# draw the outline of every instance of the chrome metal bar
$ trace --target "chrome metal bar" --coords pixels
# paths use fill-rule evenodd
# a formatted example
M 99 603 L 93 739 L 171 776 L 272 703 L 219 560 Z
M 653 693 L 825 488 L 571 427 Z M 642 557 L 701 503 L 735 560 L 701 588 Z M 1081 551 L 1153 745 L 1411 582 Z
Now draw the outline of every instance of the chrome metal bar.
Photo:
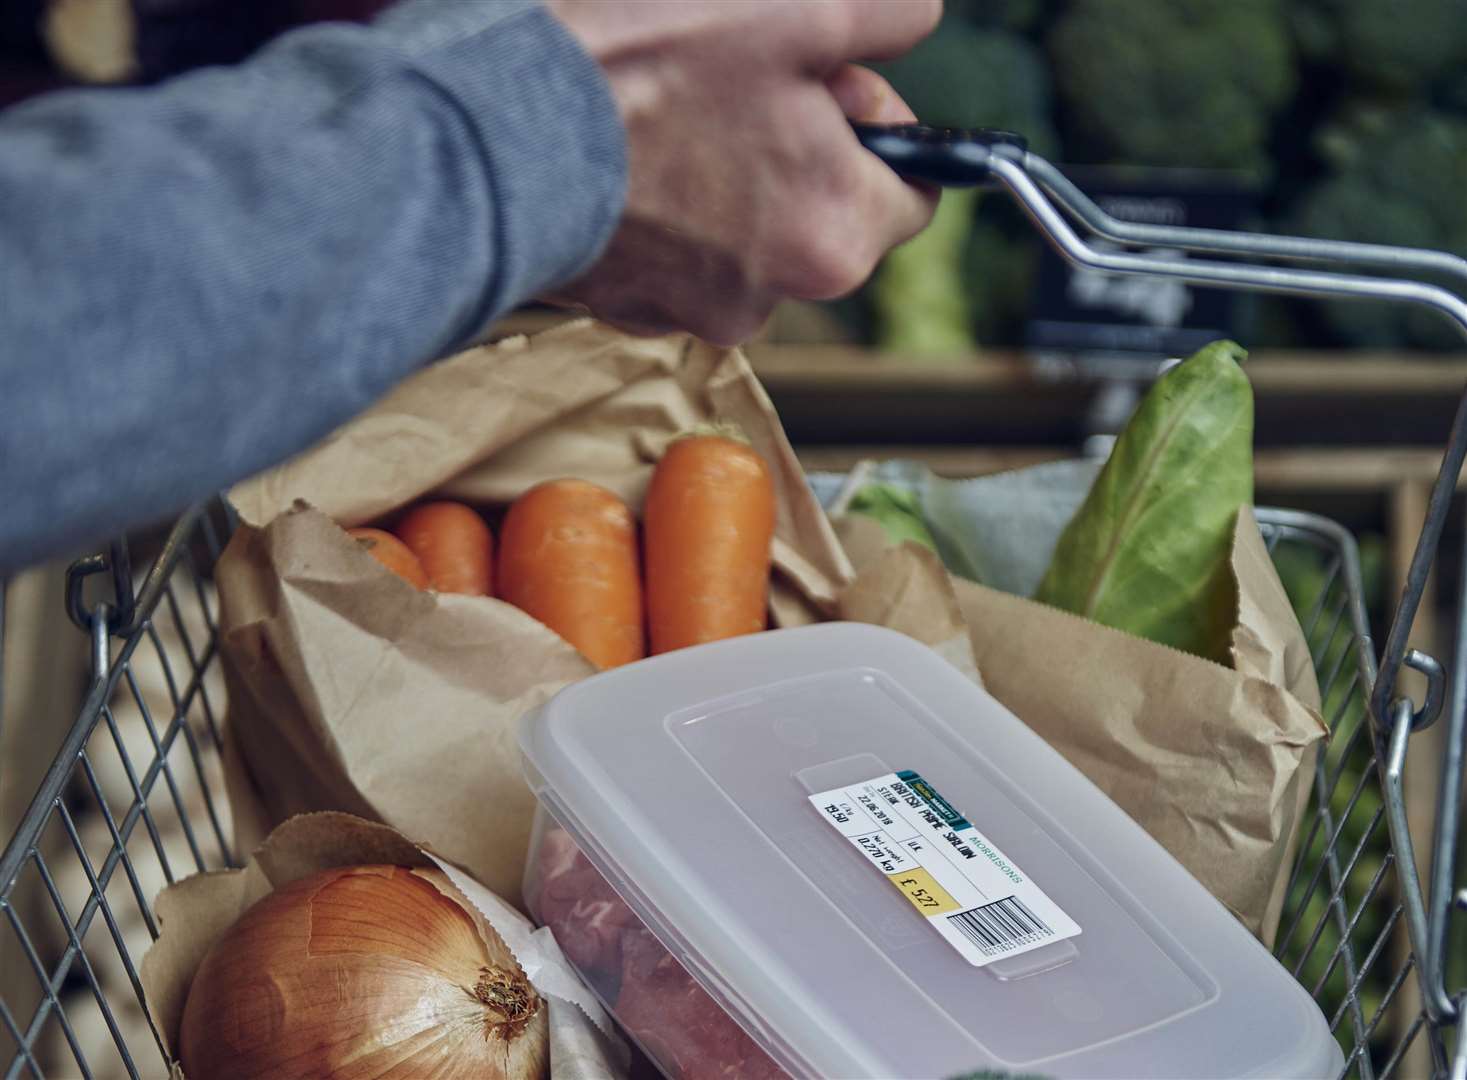
M 92 718 L 90 723 L 74 725 L 39 785 L 35 795 L 23 815 L 8 845 L 0 856 L 0 901 L 8 897 L 11 887 L 31 852 L 42 827 L 48 819 L 93 729 L 109 690 L 110 648 L 105 624 L 109 610 L 106 604 L 98 604 L 92 627 L 93 677 L 83 708 L 83 714 Z
M 1397 872 L 1412 950 L 1417 960 L 1419 982 L 1427 1015 L 1435 1024 L 1443 1025 L 1451 1022 L 1456 1015 L 1456 1005 L 1442 990 L 1438 976 L 1438 965 L 1442 959 L 1433 955 L 1428 944 L 1430 931 L 1405 807 L 1404 772 L 1409 740 L 1412 730 L 1412 712 L 1409 700 L 1398 699 L 1392 705 L 1393 725 L 1386 748 L 1382 777 L 1388 826 L 1398 866 Z
M 1445 984 L 1449 928 L 1453 913 L 1458 843 L 1460 833 L 1463 777 L 1467 754 L 1467 634 L 1460 626 L 1454 648 L 1450 707 L 1448 711 L 1436 819 L 1428 905 L 1427 959 L 1431 965 L 1425 973 L 1436 985 L 1439 994 L 1444 997 L 1449 993 Z M 1467 546 L 1464 546 L 1458 597 L 1459 612 L 1467 612 Z M 1467 1020 L 1458 1009 L 1458 1027 L 1467 1033 Z M 1463 1036 L 1459 1032 L 1459 1044 L 1463 1044 Z
M 1404 808 L 1403 779 L 1407 743 L 1411 732 L 1432 724 L 1441 710 L 1445 688 L 1442 667 L 1433 658 L 1409 649 L 1408 643 L 1467 452 L 1467 392 L 1461 397 L 1383 654 L 1370 688 L 1370 712 L 1379 740 L 1388 740 L 1388 755 L 1383 776 L 1387 821 L 1396 854 L 1411 944 L 1418 960 L 1418 976 L 1428 1017 L 1439 1026 L 1456 1018 L 1456 1005 L 1443 986 L 1446 912 L 1437 909 L 1436 886 L 1430 915 L 1424 900 Z M 1427 306 L 1452 321 L 1467 339 L 1467 302 L 1447 289 L 1417 281 L 1203 259 L 1169 260 L 1128 251 L 1100 251 L 1083 241 L 1055 203 L 1085 221 L 1088 200 L 1041 158 L 1011 148 L 994 148 L 988 153 L 987 169 L 1005 187 L 1065 259 L 1101 273 L 1165 277 L 1203 286 L 1315 297 L 1341 297 Z M 1280 251 L 1279 239 L 1244 235 L 1225 242 L 1226 250 L 1236 252 L 1329 261 L 1339 252 L 1301 240 Z M 1216 236 L 1152 226 L 1143 235 L 1156 245 L 1185 250 L 1216 242 Z M 1396 685 L 1402 666 L 1411 666 L 1428 677 L 1428 694 L 1421 706 L 1396 697 Z M 1456 806 L 1443 803 L 1437 816 L 1450 815 L 1454 824 L 1447 831 L 1454 839 Z M 1054 203 L 1031 174 L 1031 170 L 1055 182 L 1049 186 Z M 1451 755 L 1460 763 L 1462 730 L 1454 727 L 1457 739 Z M 1393 265 L 1420 267 L 1415 257 Z M 1454 263 L 1445 264 L 1448 271 L 1460 275 Z M 1068 196 L 1081 194 L 1079 207 Z M 1361 252 L 1346 248 L 1345 255 L 1358 256 Z
M 1467 259 L 1445 252 L 1404 247 L 1200 228 L 1157 226 L 1125 221 L 1108 214 L 1050 162 L 1031 153 L 1024 158 L 1024 167 L 1049 193 L 1094 234 L 1125 244 L 1162 246 L 1197 252 L 1241 255 L 1299 261 L 1344 263 L 1410 273 L 1453 277 L 1467 286 Z
M 1048 176 L 1059 172 L 1037 155 L 1005 152 L 1002 148 L 989 152 L 987 166 L 1064 257 L 1079 266 L 1106 273 L 1169 277 L 1204 286 L 1316 297 L 1341 297 L 1412 304 L 1431 308 L 1451 320 L 1467 339 L 1467 301 L 1446 289 L 1422 282 L 1342 273 L 1202 260 L 1168 260 L 1130 252 L 1101 252 L 1085 243 L 1028 172 L 1036 168 Z M 1438 547 L 1458 478 L 1467 455 L 1467 396 L 1465 392 L 1455 416 L 1444 457 L 1432 490 L 1427 515 L 1407 575 L 1406 584 L 1391 623 L 1378 674 L 1371 691 L 1371 712 L 1381 733 L 1390 731 L 1390 710 L 1401 666 L 1408 663 L 1408 639 Z M 1175 230 L 1153 226 L 1148 234 L 1156 244 L 1186 249 L 1189 233 L 1167 241 Z M 1429 700 L 1412 719 L 1416 728 L 1428 726 L 1436 717 Z M 1294 237 L 1294 246 L 1300 251 L 1314 242 Z M 1328 245 L 1313 249 L 1320 260 L 1327 259 Z M 1428 671 L 1437 698 L 1442 690 Z M 1054 198 L 1078 214 L 1057 192 Z M 1066 196 L 1073 185 L 1062 186 Z M 1284 238 L 1270 238 L 1274 246 Z
M 192 538 L 195 524 L 206 512 L 207 503 L 199 503 L 187 508 L 181 515 L 177 523 L 170 531 L 161 549 L 151 565 L 142 585 L 137 591 L 136 600 L 127 620 L 111 627 L 112 633 L 124 636 L 132 633 L 145 617 L 149 617 L 155 609 L 172 573 L 174 566 Z
M 1414 304 L 1431 308 L 1455 323 L 1467 339 L 1467 301 L 1444 288 L 1415 281 L 1342 273 L 1202 260 L 1166 260 L 1138 253 L 1099 251 L 1084 242 L 1019 161 L 1001 152 L 991 153 L 988 166 L 992 174 L 1011 192 L 1064 257 L 1078 265 L 1101 272 L 1169 277 L 1204 286 L 1305 296 L 1351 298 Z

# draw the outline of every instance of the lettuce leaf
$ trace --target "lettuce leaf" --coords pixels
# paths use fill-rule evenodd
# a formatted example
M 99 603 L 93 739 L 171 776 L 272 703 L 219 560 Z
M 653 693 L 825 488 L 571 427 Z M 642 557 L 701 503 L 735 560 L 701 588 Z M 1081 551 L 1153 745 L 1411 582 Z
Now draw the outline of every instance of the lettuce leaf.
M 1237 512 L 1253 500 L 1253 402 L 1250 385 L 1239 364 L 1246 354 L 1237 344 L 1224 341 L 1209 345 L 1158 379 L 1128 423 L 1084 502 L 1066 527 L 1034 598 L 1103 624 L 1225 664 L 1229 663 L 1230 635 L 1236 619 L 1236 588 L 1228 564 Z

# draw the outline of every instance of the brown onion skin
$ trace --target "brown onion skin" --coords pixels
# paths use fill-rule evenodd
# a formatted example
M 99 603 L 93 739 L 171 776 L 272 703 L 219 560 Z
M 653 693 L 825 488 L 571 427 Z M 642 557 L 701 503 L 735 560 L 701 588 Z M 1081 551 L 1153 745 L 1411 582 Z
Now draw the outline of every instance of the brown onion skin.
M 180 1063 L 189 1080 L 362 1080 L 428 1078 L 435 1080 L 535 1080 L 548 1075 L 547 1009 L 497 935 L 470 910 L 440 871 L 389 866 L 361 866 L 328 870 L 293 882 L 257 902 L 209 949 L 191 984 L 181 1024 Z

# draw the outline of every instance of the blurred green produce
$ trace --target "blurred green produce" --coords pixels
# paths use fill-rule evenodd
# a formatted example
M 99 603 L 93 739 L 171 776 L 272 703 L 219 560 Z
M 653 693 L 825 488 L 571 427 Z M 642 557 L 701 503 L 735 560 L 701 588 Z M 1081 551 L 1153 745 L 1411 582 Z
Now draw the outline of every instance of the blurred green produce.
M 1467 0 L 1296 0 L 1287 7 L 1301 53 L 1314 63 L 1334 67 L 1358 83 L 1394 95 L 1412 95 L 1467 60 Z
M 1032 233 L 1011 214 L 1009 231 L 996 230 L 991 215 L 974 216 L 980 197 L 973 191 L 947 191 L 933 226 L 915 241 L 892 252 L 866 291 L 879 345 L 911 352 L 951 352 L 971 348 L 978 330 L 984 339 L 998 333 L 1027 302 L 1035 250 Z M 936 125 L 997 128 L 1022 132 L 1037 152 L 1053 156 L 1060 148 L 1051 121 L 1053 111 L 1046 60 L 1038 44 L 1014 31 L 1035 25 L 1043 5 L 1040 0 L 971 0 L 949 4 L 939 30 L 905 57 L 879 67 L 923 122 Z M 1028 235 L 1014 240 L 1015 224 Z M 984 209 L 1001 199 L 983 199 Z M 1012 263 L 1007 273 L 996 263 Z
M 937 32 L 902 60 L 878 66 L 926 123 L 1000 127 L 1022 132 L 1038 152 L 1062 165 L 1119 165 L 1241 170 L 1262 181 L 1265 229 L 1467 251 L 1467 0 L 950 0 Z M 966 248 L 956 275 L 951 268 L 952 234 L 932 241 L 931 256 L 941 268 L 917 268 L 926 250 L 920 243 L 896 258 L 901 267 L 878 276 L 842 316 L 856 332 L 912 350 L 930 338 L 954 342 L 957 320 L 984 345 L 1022 341 L 1040 240 L 1004 196 L 983 196 L 965 225 L 950 214 L 939 222 L 944 230 L 966 229 Z M 1248 346 L 1461 349 L 1461 340 L 1429 314 L 1371 305 L 1322 306 L 1311 300 L 1264 299 Z M 894 312 L 913 295 L 942 313 L 930 332 Z
M 880 523 L 893 543 L 913 541 L 935 552 L 936 544 L 925 522 L 918 493 L 910 488 L 884 483 L 873 483 L 862 487 L 852 498 L 847 508 L 848 513 L 870 517 Z
M 1303 192 L 1294 209 L 1290 224 L 1301 233 L 1368 242 L 1439 248 L 1467 256 L 1467 118 L 1424 109 L 1401 112 L 1378 109 L 1357 109 L 1344 120 L 1318 133 L 1321 150 L 1335 165 L 1335 174 Z M 1461 335 L 1439 315 L 1420 309 L 1393 305 L 1333 303 L 1323 309 L 1329 322 L 1344 339 L 1361 346 L 1389 346 L 1401 343 L 1434 348 L 1461 347 Z M 1454 37 L 1467 37 L 1467 24 L 1461 25 Z
M 1016 339 L 1021 332 L 1020 317 L 1027 309 L 1035 282 L 1041 243 L 1021 210 L 1004 195 L 985 193 L 980 197 L 963 259 L 962 282 L 972 314 L 977 338 L 980 343 L 993 343 Z
M 1049 77 L 1044 56 L 1035 43 L 1007 29 L 982 26 L 963 18 L 958 11 L 950 11 L 936 32 L 900 60 L 878 66 L 923 123 L 942 126 L 989 127 L 1020 131 L 1040 154 L 1050 155 L 1058 146 L 1051 124 L 1052 108 Z
M 914 239 L 890 252 L 878 270 L 872 295 L 878 344 L 888 349 L 910 353 L 962 354 L 974 345 L 971 294 L 962 277 L 962 266 L 977 197 L 973 189 L 950 189 L 945 191 L 932 224 Z
M 1071 0 L 1053 24 L 1047 39 L 1057 87 L 1067 109 L 1066 141 L 1109 163 L 1264 170 L 1268 167 L 1267 143 L 1272 119 L 1294 92 L 1293 48 L 1281 4 L 1273 0 L 1166 0 L 1160 3 L 1131 0 Z

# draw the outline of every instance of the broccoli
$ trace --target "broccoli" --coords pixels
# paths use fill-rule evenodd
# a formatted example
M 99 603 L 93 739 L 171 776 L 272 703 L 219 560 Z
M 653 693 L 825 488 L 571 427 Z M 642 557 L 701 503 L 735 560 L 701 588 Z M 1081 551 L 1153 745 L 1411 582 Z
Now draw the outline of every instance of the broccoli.
M 1298 0 L 1290 6 L 1290 16 L 1301 52 L 1312 61 L 1344 70 L 1353 82 L 1394 95 L 1414 93 L 1441 75 L 1449 74 L 1467 58 L 1467 0 L 1407 0 L 1393 3 L 1380 0 Z
M 1050 155 L 1058 143 L 1051 126 L 1049 85 L 1043 57 L 1033 44 L 1006 29 L 980 28 L 951 10 L 933 35 L 900 60 L 878 67 L 924 122 L 943 126 L 999 128 L 1021 132 L 1037 152 Z M 993 240 L 992 230 L 973 229 L 975 201 L 973 192 L 946 192 L 936 220 L 922 236 L 889 254 L 867 294 L 883 346 L 915 351 L 946 352 L 970 348 L 976 311 L 985 327 L 995 325 L 1010 309 L 1015 282 L 1028 281 L 1027 274 L 1014 275 L 1012 265 L 993 275 L 973 273 L 975 237 Z M 1023 0 L 991 5 L 998 12 L 1022 13 Z M 987 263 L 1003 250 L 988 244 L 979 258 Z
M 1467 255 L 1467 119 L 1422 109 L 1403 113 L 1365 112 L 1322 138 L 1326 154 L 1336 162 L 1335 173 L 1301 195 L 1292 209 L 1288 223 L 1292 231 L 1311 236 L 1443 249 Z M 1410 345 L 1434 348 L 1461 348 L 1462 336 L 1435 312 L 1401 306 L 1342 302 L 1326 305 L 1323 310 L 1327 324 L 1350 345 L 1372 347 Z
M 1291 99 L 1295 80 L 1293 50 L 1279 0 L 1073 0 L 1055 23 L 1047 39 L 1058 88 L 1067 110 L 1066 144 L 1100 161 L 1141 165 L 1264 169 L 1267 161 L 1265 149 L 1272 116 Z
M 1028 40 L 1005 30 L 979 28 L 950 13 L 932 36 L 897 61 L 877 66 L 923 122 L 940 126 L 1001 128 L 1023 134 L 1038 153 L 1049 154 L 1056 143 L 1050 123 L 1051 105 L 1048 77 L 1042 55 Z

